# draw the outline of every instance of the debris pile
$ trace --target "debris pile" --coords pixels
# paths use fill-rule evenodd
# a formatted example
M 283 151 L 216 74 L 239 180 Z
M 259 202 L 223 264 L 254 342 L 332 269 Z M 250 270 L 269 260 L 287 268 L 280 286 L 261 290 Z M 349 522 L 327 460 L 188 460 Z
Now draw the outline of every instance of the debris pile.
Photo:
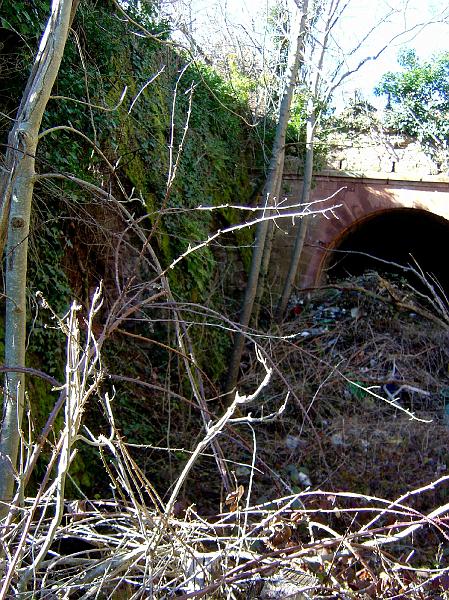
M 425 484 L 449 472 L 449 451 L 447 447 L 449 412 L 449 329 L 442 315 L 438 315 L 423 300 L 421 294 L 411 291 L 403 282 L 382 277 L 373 271 L 362 276 L 313 292 L 298 294 L 291 301 L 288 317 L 280 330 L 269 339 L 270 356 L 280 373 L 273 397 L 277 401 L 286 383 L 291 397 L 285 417 L 260 435 L 259 446 L 266 461 L 297 491 L 308 485 L 328 489 L 352 491 L 386 497 L 394 497 L 413 487 Z M 268 498 L 274 489 L 264 492 Z

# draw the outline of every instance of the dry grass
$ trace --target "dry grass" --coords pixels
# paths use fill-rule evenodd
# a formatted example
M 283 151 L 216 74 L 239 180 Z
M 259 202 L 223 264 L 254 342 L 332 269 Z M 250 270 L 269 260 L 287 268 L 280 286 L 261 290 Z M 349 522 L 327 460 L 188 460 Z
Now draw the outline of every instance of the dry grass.
M 265 406 L 277 401 L 278 394 L 287 388 L 291 393 L 289 406 L 280 423 L 258 432 L 258 456 L 287 477 L 286 466 L 292 464 L 307 471 L 313 485 L 335 490 L 348 490 L 394 498 L 412 487 L 418 487 L 445 473 L 449 463 L 447 444 L 448 431 L 444 409 L 449 387 L 449 334 L 446 326 L 425 319 L 410 310 L 402 310 L 382 294 L 385 288 L 379 288 L 377 276 L 373 274 L 365 281 L 356 281 L 346 288 L 325 290 L 304 298 L 299 315 L 292 312 L 280 330 L 275 331 L 265 347 L 275 366 L 276 372 L 268 394 L 264 398 Z M 254 383 L 255 377 L 252 370 L 247 373 L 246 381 Z M 366 285 L 368 294 L 360 291 L 362 284 Z
M 2 598 L 280 598 L 289 596 L 299 598 L 444 598 L 449 587 L 447 569 L 448 514 L 445 440 L 448 432 L 441 418 L 441 386 L 446 386 L 448 355 L 442 343 L 447 333 L 425 323 L 414 325 L 414 317 L 382 315 L 376 310 L 377 325 L 363 326 L 363 321 L 347 313 L 326 323 L 324 330 L 302 338 L 296 334 L 317 327 L 330 298 L 319 297 L 282 331 L 296 337 L 269 339 L 273 368 L 257 349 L 258 359 L 265 376 L 248 374 L 248 395 L 236 395 L 234 401 L 205 427 L 167 499 L 163 499 L 132 456 L 133 449 L 122 438 L 113 418 L 113 400 L 101 392 L 102 366 L 92 320 L 99 307 L 98 297 L 80 335 L 75 307 L 62 327 L 68 338 L 64 426 L 54 444 L 52 459 L 36 496 L 24 499 L 22 484 L 2 526 L 1 544 Z M 189 494 L 215 439 L 219 440 L 226 461 L 234 461 L 234 489 L 212 516 L 205 517 L 200 504 L 188 502 Z M 69 502 L 64 496 L 64 484 L 77 447 L 84 442 L 95 446 L 101 458 L 112 495 L 106 502 L 87 498 Z M 96 435 L 82 425 L 82 414 L 93 397 L 102 407 L 110 432 Z M 407 388 L 399 400 L 385 396 L 389 403 L 362 388 L 400 380 Z M 29 476 L 38 442 L 24 438 L 20 482 Z M 204 479 L 221 480 L 211 460 L 202 474 Z M 347 300 L 366 313 L 371 307 L 358 295 Z M 291 395 L 282 419 L 278 418 L 284 407 L 286 385 Z M 306 471 L 315 489 L 305 489 L 307 481 L 298 474 Z M 239 440 L 241 451 L 228 439 Z

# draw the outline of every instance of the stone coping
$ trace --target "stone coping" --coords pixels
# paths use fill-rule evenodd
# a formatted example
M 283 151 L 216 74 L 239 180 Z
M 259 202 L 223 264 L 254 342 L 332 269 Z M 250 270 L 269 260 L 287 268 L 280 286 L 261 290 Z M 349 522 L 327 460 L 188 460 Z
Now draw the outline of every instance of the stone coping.
M 319 177 L 346 178 L 362 180 L 375 180 L 385 182 L 403 182 L 417 183 L 421 182 L 426 183 L 436 183 L 449 184 L 449 176 L 441 174 L 437 175 L 418 175 L 399 173 L 373 171 L 359 172 L 327 169 L 314 174 L 314 178 Z M 296 172 L 284 172 L 283 177 L 290 179 L 302 179 Z

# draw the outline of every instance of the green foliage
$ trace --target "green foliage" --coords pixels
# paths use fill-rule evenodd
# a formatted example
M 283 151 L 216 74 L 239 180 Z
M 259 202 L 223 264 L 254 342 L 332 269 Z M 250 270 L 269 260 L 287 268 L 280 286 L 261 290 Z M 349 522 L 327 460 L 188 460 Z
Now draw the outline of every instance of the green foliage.
M 2 12 L 0 16 L 0 23 L 2 28 L 18 32 L 28 43 L 32 44 L 32 42 L 37 40 L 41 32 L 42 25 L 47 17 L 50 3 L 49 0 L 35 0 L 31 3 L 27 0 L 16 0 L 13 2 L 1 4 Z M 30 57 L 35 50 L 33 45 L 29 49 Z
M 238 64 L 236 54 L 230 54 L 227 58 L 228 75 L 230 86 L 234 91 L 238 98 L 240 98 L 243 102 L 248 103 L 250 100 L 251 96 L 257 89 L 258 83 L 254 77 L 251 77 L 242 72 Z
M 148 227 L 156 226 L 152 242 L 164 267 L 191 245 L 206 240 L 213 230 L 246 220 L 243 212 L 233 209 L 198 211 L 197 206 L 248 205 L 255 192 L 251 172 L 264 169 L 267 150 L 271 147 L 274 123 L 261 120 L 259 127 L 249 128 L 245 122 L 253 82 L 234 69 L 230 84 L 208 67 L 198 64 L 154 39 L 135 36 L 135 27 L 126 23 L 107 0 L 81 2 L 73 26 L 76 35 L 70 35 L 53 95 L 67 97 L 51 99 L 44 117 L 43 130 L 66 124 L 91 139 L 116 168 L 115 173 L 128 191 L 134 189 L 144 202 L 131 207 Z M 79 215 L 87 214 L 90 199 L 70 181 L 59 186 L 46 180 L 37 186 L 30 242 L 29 285 L 30 325 L 28 363 L 63 379 L 64 342 L 48 315 L 37 310 L 34 293 L 39 289 L 58 315 L 63 316 L 75 292 L 81 302 L 88 299 L 88 291 L 100 278 L 98 241 Z M 44 136 L 39 144 L 36 163 L 38 172 L 68 173 L 101 186 L 116 185 L 99 153 L 79 134 L 58 130 Z M 218 311 L 225 311 L 220 279 L 223 255 L 212 245 L 190 255 L 168 274 L 175 297 L 181 301 L 203 303 Z M 21 39 L 22 69 L 13 77 L 5 112 L 15 112 L 48 12 L 49 1 L 35 0 L 31 3 L 24 0 L 8 5 L 2 14 L 2 26 Z M 215 381 L 225 371 L 230 339 L 220 328 L 199 319 L 189 330 L 199 363 Z M 121 428 L 129 440 L 150 442 L 158 434 L 144 398 L 123 389 L 116 403 Z M 29 394 L 37 430 L 41 427 L 55 399 L 44 383 L 31 381 Z M 166 39 L 170 31 L 167 23 L 155 21 L 152 2 L 128 4 L 133 17 L 159 38 Z M 253 232 L 244 228 L 227 240 L 245 266 L 249 265 Z M 134 370 L 127 343 L 124 350 L 114 342 L 109 353 L 105 347 L 104 362 L 113 368 L 124 354 L 128 363 L 119 365 L 132 377 Z M 302 127 L 300 101 L 289 131 L 289 140 L 297 153 L 298 132 Z M 83 274 L 78 264 L 70 265 L 66 253 L 74 261 L 81 248 L 87 248 L 90 270 Z M 133 353 L 136 377 L 141 377 L 148 346 Z M 119 110 L 107 112 L 88 107 L 87 103 L 108 107 L 116 105 L 126 85 L 129 91 Z M 83 461 L 89 463 L 89 455 L 82 455 L 73 472 L 77 483 L 91 484 L 83 476 Z M 178 164 L 173 185 L 167 187 L 170 165 Z M 166 332 L 159 329 L 152 336 L 165 339 Z
M 399 131 L 417 138 L 431 157 L 442 168 L 447 168 L 448 160 L 446 148 L 449 138 L 449 52 L 443 52 L 434 56 L 430 61 L 421 61 L 417 56 L 414 50 L 407 50 L 399 55 L 398 61 L 402 71 L 386 73 L 375 90 L 376 95 L 387 95 L 388 99 L 386 118 L 386 124 Z
M 375 107 L 362 98 L 356 98 L 349 101 L 348 105 L 343 112 L 333 119 L 332 123 L 333 127 L 345 133 L 350 137 L 356 137 L 360 133 L 368 133 L 373 126 L 380 126 L 376 113 Z
M 30 257 L 28 273 L 29 289 L 33 291 L 41 291 L 55 313 L 62 317 L 68 310 L 72 294 L 63 264 L 64 252 L 64 240 L 61 226 L 58 222 L 37 226 L 35 218 L 35 225 L 31 236 Z M 57 325 L 48 313 L 39 309 L 37 305 L 35 295 L 30 293 L 29 299 L 30 311 L 33 316 L 30 326 L 29 347 L 29 355 L 40 356 L 41 369 L 58 378 L 63 377 L 63 370 L 65 351 L 65 340 Z M 30 366 L 33 360 L 29 358 Z
M 207 239 L 212 227 L 213 215 L 206 211 L 195 211 L 196 206 L 214 206 L 227 203 L 244 204 L 252 193 L 249 177 L 250 164 L 243 151 L 252 143 L 251 134 L 240 117 L 245 111 L 244 101 L 235 97 L 233 88 L 213 71 L 202 65 L 193 64 L 184 70 L 184 58 L 174 54 L 171 61 L 150 88 L 142 94 L 132 111 L 133 118 L 129 119 L 126 109 L 121 110 L 119 120 L 123 119 L 117 130 L 110 132 L 110 138 L 118 145 L 117 154 L 124 156 L 121 166 L 124 176 L 142 193 L 152 221 L 156 220 L 160 206 L 169 209 L 168 213 L 163 212 L 157 235 L 166 266 L 189 246 Z M 216 269 L 212 248 L 205 249 L 190 255 L 170 274 L 173 291 L 180 298 L 197 302 L 202 300 Z M 151 47 L 134 48 L 133 55 L 122 54 L 124 72 L 136 72 L 136 85 L 132 92 L 134 97 L 148 78 L 148 73 L 158 72 L 161 65 L 160 51 Z M 167 180 L 170 161 L 169 150 L 172 134 L 173 138 L 172 165 L 178 161 L 177 174 L 172 186 L 167 190 Z M 177 82 L 178 92 L 173 104 L 173 91 Z M 180 148 L 186 125 L 189 129 Z M 146 79 L 138 77 L 140 72 L 145 73 Z M 191 112 L 189 118 L 191 89 Z
M 245 115 L 249 81 L 231 86 L 211 69 L 200 64 L 192 64 L 185 69 L 188 58 L 162 46 L 155 40 L 134 36 L 134 27 L 117 18 L 108 2 L 81 2 L 73 27 L 76 33 L 69 38 L 53 94 L 105 106 L 115 105 L 127 85 L 129 94 L 118 111 L 104 112 L 67 99 L 51 99 L 43 120 L 43 129 L 64 125 L 69 125 L 95 141 L 113 164 L 119 158 L 118 176 L 144 199 L 150 223 L 158 222 L 156 237 L 162 262 L 167 265 L 190 245 L 206 239 L 214 225 L 214 213 L 194 211 L 198 205 L 245 204 L 254 191 L 250 181 L 249 169 L 263 166 L 261 148 L 257 141 L 258 133 L 246 127 L 241 117 Z M 39 196 L 31 236 L 29 278 L 31 319 L 30 326 L 30 357 L 39 357 L 40 367 L 57 376 L 62 374 L 63 343 L 48 317 L 37 311 L 33 293 L 39 289 L 57 313 L 63 315 L 73 294 L 65 270 L 64 256 L 69 240 L 67 218 L 68 208 L 84 202 L 83 193 L 71 183 L 64 183 L 64 193 L 55 193 L 56 188 L 38 187 Z M 106 168 L 102 160 L 82 137 L 71 132 L 57 131 L 43 137 L 38 149 L 37 170 L 68 173 L 98 185 Z M 178 299 L 202 302 L 206 299 L 217 309 L 222 308 L 221 293 L 215 293 L 210 285 L 219 271 L 213 248 L 209 247 L 191 255 L 170 274 L 173 289 Z M 19 34 L 27 51 L 25 62 L 29 68 L 48 13 L 48 0 L 33 3 L 19 2 L 2 13 L 2 25 Z M 148 29 L 164 40 L 170 31 L 166 23 L 154 23 L 152 3 L 129 5 L 127 10 Z M 219 371 L 227 341 L 219 341 L 217 330 L 209 331 L 199 326 L 197 337 L 210 336 L 216 357 L 213 363 L 214 375 Z M 167 190 L 172 122 L 174 127 L 172 164 L 180 151 L 177 175 L 171 189 Z M 26 68 L 19 75 L 13 101 L 18 103 L 26 75 Z M 251 244 L 252 234 L 246 231 L 238 234 Z M 163 72 L 146 88 L 147 81 L 163 68 Z M 178 80 L 178 94 L 173 104 L 173 91 Z M 188 131 L 181 151 L 180 145 L 187 124 Z M 189 91 L 193 90 L 190 119 Z M 179 209 L 179 213 L 165 212 L 160 209 Z M 241 213 L 235 213 L 233 221 L 244 218 Z M 32 395 L 44 393 L 35 387 Z
M 303 93 L 296 92 L 294 95 L 291 108 L 289 121 L 286 134 L 286 154 L 292 156 L 297 156 L 302 157 L 304 154 L 306 139 L 306 112 L 307 96 Z

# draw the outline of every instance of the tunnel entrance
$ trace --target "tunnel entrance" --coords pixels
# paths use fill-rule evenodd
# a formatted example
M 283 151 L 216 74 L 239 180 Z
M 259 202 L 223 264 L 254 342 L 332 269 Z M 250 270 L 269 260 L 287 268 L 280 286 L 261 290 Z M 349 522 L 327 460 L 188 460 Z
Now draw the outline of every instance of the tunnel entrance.
M 406 266 L 413 263 L 411 254 L 425 272 L 433 274 L 437 278 L 447 295 L 449 295 L 449 270 L 447 260 L 449 237 L 449 222 L 443 218 L 426 211 L 417 209 L 395 209 L 372 215 L 347 230 L 336 244 L 324 270 L 329 279 L 333 281 L 351 276 L 357 276 L 368 270 L 373 269 L 381 273 L 404 275 L 404 272 L 368 257 L 369 255 Z M 414 286 L 418 285 L 418 281 L 412 275 L 409 282 Z

